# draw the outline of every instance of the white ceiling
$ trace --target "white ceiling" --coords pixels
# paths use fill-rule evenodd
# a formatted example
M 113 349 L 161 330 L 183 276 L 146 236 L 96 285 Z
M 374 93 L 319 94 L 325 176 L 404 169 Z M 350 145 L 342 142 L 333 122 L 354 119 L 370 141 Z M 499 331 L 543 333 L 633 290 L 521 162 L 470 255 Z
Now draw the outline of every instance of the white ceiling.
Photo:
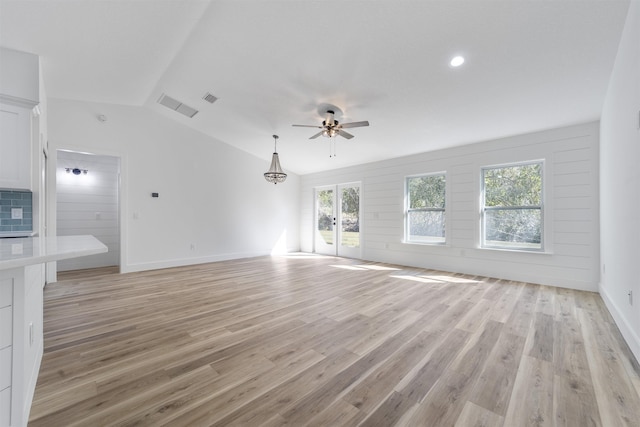
M 279 134 L 278 150 L 284 169 L 303 174 L 599 119 L 629 1 L 603 0 L 495 1 L 319 0 L 0 0 L 0 46 L 40 54 L 48 97 L 107 103 L 144 106 L 264 159 L 266 169 L 273 147 L 272 134 Z M 328 139 L 307 140 L 316 129 L 294 128 L 292 124 L 320 124 L 325 105 L 334 105 L 343 112 L 340 122 L 368 120 L 371 127 L 350 129 L 355 138 L 337 140 L 337 157 L 330 159 Z M 155 103 L 163 92 L 200 111 L 192 120 Z M 457 54 L 465 55 L 466 63 L 457 69 L 449 66 L 448 61 Z M 201 100 L 206 91 L 220 98 L 214 105 Z

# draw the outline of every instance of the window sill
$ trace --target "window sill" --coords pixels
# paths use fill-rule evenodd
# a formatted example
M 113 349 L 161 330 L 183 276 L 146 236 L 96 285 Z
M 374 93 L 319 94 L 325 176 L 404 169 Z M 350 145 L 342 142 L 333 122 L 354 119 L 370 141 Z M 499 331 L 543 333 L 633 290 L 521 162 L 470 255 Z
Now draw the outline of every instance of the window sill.
M 553 255 L 554 253 L 549 250 L 537 250 L 517 249 L 486 247 L 478 247 L 477 249 L 485 251 L 505 252 L 512 253 L 530 254 L 541 255 Z
M 428 246 L 437 246 L 444 247 L 448 246 L 447 242 L 419 242 L 409 241 L 403 240 L 402 243 L 405 244 L 409 245 Z

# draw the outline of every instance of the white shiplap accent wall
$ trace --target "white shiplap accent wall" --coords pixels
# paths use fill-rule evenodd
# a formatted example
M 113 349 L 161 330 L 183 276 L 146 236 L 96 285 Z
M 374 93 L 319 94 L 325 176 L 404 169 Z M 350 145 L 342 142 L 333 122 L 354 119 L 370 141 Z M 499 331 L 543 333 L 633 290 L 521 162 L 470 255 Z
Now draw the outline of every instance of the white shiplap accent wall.
M 374 163 L 302 176 L 301 182 L 301 250 L 313 251 L 313 190 L 316 186 L 362 181 L 362 257 L 366 260 L 429 268 L 579 289 L 596 291 L 599 277 L 598 145 L 599 123 L 590 123 L 462 146 Z M 532 160 L 544 160 L 545 204 L 545 253 L 516 252 L 480 249 L 480 173 L 483 166 L 523 162 Z M 404 180 L 407 175 L 447 171 L 447 244 L 443 246 L 403 244 L 404 224 Z M 365 149 L 366 140 L 356 141 Z
M 111 156 L 99 156 L 58 150 L 57 155 L 56 191 L 57 197 L 57 232 L 58 236 L 92 234 L 109 248 L 107 253 L 66 260 L 58 262 L 58 271 L 62 271 L 119 265 L 120 252 L 118 194 L 119 170 L 119 158 Z M 65 171 L 65 167 L 88 169 L 88 175 L 74 175 Z

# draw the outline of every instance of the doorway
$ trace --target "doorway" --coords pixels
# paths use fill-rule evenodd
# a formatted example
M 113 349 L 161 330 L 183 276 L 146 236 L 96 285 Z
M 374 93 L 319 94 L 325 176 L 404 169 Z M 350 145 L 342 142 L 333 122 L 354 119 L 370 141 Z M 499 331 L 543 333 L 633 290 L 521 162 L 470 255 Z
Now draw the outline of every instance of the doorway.
M 361 226 L 360 222 L 361 200 L 361 189 L 360 182 L 328 186 L 315 188 L 314 251 L 321 254 L 354 258 L 361 258 Z
M 56 191 L 56 227 L 58 236 L 91 234 L 107 246 L 109 252 L 74 259 L 59 261 L 57 265 L 57 271 L 81 270 L 103 267 L 120 267 L 120 157 L 62 150 L 57 150 Z

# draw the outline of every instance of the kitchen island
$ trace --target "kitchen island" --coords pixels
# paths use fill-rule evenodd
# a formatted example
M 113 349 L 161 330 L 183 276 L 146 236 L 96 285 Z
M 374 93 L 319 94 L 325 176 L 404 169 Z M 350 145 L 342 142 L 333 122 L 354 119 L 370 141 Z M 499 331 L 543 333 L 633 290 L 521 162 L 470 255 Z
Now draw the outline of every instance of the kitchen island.
M 107 252 L 107 247 L 93 236 L 77 236 L 10 238 L 0 239 L 0 427 L 9 426 L 26 426 L 32 401 L 43 351 L 43 290 L 45 274 L 44 264 L 49 262 Z

